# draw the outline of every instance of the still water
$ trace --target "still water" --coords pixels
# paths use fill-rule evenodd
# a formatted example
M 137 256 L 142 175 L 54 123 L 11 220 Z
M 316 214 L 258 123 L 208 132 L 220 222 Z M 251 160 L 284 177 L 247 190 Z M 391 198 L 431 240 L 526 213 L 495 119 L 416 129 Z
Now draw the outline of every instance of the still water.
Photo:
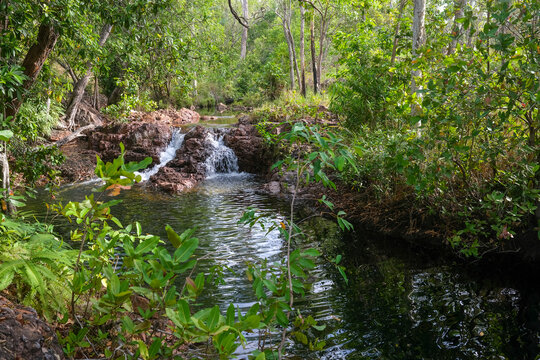
M 312 314 L 327 329 L 314 335 L 326 341 L 326 349 L 312 354 L 298 345 L 288 344 L 289 359 L 535 359 L 540 352 L 540 292 L 537 288 L 537 282 L 501 276 L 497 273 L 484 273 L 409 248 L 398 241 L 372 236 L 357 228 L 355 233 L 344 235 L 330 222 L 319 219 L 303 224 L 310 238 L 296 247 L 317 247 L 330 256 L 342 253 L 348 268 L 349 285 L 345 283 L 334 267 L 323 259 L 310 274 L 311 290 L 297 304 L 304 314 Z M 166 236 L 164 228 L 167 223 L 179 232 L 195 227 L 200 243 L 197 255 L 206 257 L 198 270 L 208 272 L 213 265 L 222 265 L 231 270 L 224 273 L 225 285 L 209 286 L 201 302 L 207 305 L 218 303 L 224 310 L 231 302 L 243 309 L 249 308 L 257 300 L 245 275 L 246 261 L 277 260 L 285 256 L 286 244 L 276 231 L 268 233 L 258 227 L 250 228 L 236 224 L 248 206 L 256 208 L 272 220 L 283 220 L 288 212 L 286 202 L 258 191 L 260 184 L 256 177 L 245 174 L 226 174 L 208 179 L 193 191 L 174 196 L 152 191 L 142 185 L 122 193 L 123 203 L 113 208 L 113 213 L 125 224 L 135 220 L 140 222 L 145 232 Z M 60 191 L 57 200 L 81 200 L 96 184 L 65 186 Z M 43 203 L 48 195 L 43 193 L 31 207 L 44 219 L 46 215 Z M 255 338 L 247 336 L 250 341 L 248 348 L 239 350 L 238 357 L 242 359 L 256 346 Z

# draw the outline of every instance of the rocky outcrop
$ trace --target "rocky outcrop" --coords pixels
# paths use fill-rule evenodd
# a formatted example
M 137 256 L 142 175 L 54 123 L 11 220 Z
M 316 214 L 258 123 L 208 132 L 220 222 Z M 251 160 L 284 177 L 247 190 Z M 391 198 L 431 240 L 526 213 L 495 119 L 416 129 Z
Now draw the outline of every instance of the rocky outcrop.
M 42 360 L 57 360 L 64 359 L 63 352 L 54 330 L 50 326 L 40 319 L 34 309 L 14 304 L 0 295 L 0 359 L 7 360 L 25 359 Z
M 133 121 L 151 123 L 158 122 L 162 124 L 166 124 L 170 126 L 178 126 L 187 124 L 191 124 L 199 122 L 200 118 L 199 113 L 190 109 L 184 108 L 179 109 L 181 110 L 171 109 L 163 109 L 147 113 L 143 112 L 133 112 L 130 116 L 128 120 Z
M 78 127 L 83 127 L 88 125 L 92 125 L 99 126 L 103 125 L 104 121 L 103 115 L 101 113 L 88 103 L 82 100 L 78 107 L 76 118 L 76 123 Z
M 205 179 L 207 170 L 205 163 L 211 151 L 207 143 L 207 138 L 211 129 L 206 128 L 198 126 L 186 134 L 181 148 L 177 150 L 175 159 L 171 161 L 154 175 L 149 179 L 153 187 L 169 192 L 181 192 L 193 188 L 196 184 Z
M 119 145 L 122 141 L 126 149 L 125 161 L 140 161 L 147 157 L 152 157 L 154 163 L 159 162 L 159 153 L 166 147 L 172 136 L 172 128 L 167 124 L 152 122 L 128 122 L 130 123 L 114 124 L 98 128 L 88 136 L 88 140 L 89 148 L 99 153 L 104 161 L 111 161 L 120 155 L 120 149 Z
M 251 122 L 248 116 L 240 117 L 238 124 L 229 133 L 224 136 L 224 143 L 233 150 L 238 158 L 238 164 L 241 171 L 253 173 L 261 173 L 266 172 L 273 162 L 274 156 L 273 151 L 266 145 L 256 129 Z
M 227 105 L 226 105 L 222 103 L 218 103 L 218 105 L 216 107 L 217 111 L 221 113 L 227 111 L 228 109 Z

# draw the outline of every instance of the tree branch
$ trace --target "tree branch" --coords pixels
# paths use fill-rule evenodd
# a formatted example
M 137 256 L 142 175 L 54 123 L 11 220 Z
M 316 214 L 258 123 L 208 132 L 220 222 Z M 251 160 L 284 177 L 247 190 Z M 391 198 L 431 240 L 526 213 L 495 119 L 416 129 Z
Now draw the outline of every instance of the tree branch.
M 248 29 L 249 29 L 249 25 L 247 21 L 243 16 L 239 16 L 237 12 L 234 9 L 232 5 L 231 0 L 228 0 L 229 10 L 230 8 L 231 13 L 238 22 L 239 24 Z

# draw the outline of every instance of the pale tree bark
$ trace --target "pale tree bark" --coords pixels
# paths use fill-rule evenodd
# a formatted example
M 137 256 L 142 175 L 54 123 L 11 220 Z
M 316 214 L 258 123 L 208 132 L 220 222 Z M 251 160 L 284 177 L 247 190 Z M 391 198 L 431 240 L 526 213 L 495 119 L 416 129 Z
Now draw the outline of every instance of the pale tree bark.
M 291 90 L 294 90 L 295 86 L 295 73 L 299 83 L 301 82 L 300 79 L 298 66 L 295 47 L 294 40 L 291 30 L 292 6 L 291 0 L 282 0 L 279 4 L 281 8 L 281 13 L 276 8 L 276 15 L 281 18 L 285 38 L 288 46 L 289 57 L 290 73 L 289 71 L 291 86 Z
M 315 40 L 314 31 L 314 16 L 311 17 L 310 26 L 310 41 L 311 53 L 312 65 L 313 79 L 314 93 L 317 94 L 318 92 L 318 83 L 319 81 L 316 60 Z
M 241 48 L 241 52 L 240 57 L 242 60 L 246 58 L 247 52 L 248 29 L 248 27 L 243 26 L 242 29 Z M 243 15 L 244 19 L 248 20 L 248 0 L 241 0 L 242 6 Z
M 323 69 L 322 65 L 324 50 L 325 48 L 324 43 L 326 39 L 326 35 L 328 27 L 328 13 L 330 5 L 329 4 L 320 12 L 321 18 L 321 25 L 319 39 L 319 54 L 317 62 L 317 65 L 319 77 L 319 81 L 322 81 L 322 69 Z
M 424 45 L 426 41 L 425 26 L 425 0 L 414 0 L 413 28 L 412 49 L 413 60 L 417 60 L 417 50 Z M 421 71 L 417 69 L 413 69 L 411 75 L 411 92 L 416 94 L 418 99 L 421 96 L 418 92 L 419 88 L 417 84 L 417 79 L 422 75 Z M 421 110 L 420 105 L 415 103 L 411 108 L 411 115 L 418 115 Z M 416 124 L 420 127 L 421 123 Z
M 295 86 L 295 75 L 294 70 L 295 66 L 294 62 L 294 48 L 292 47 L 285 22 L 283 18 L 282 23 L 285 38 L 288 46 L 289 60 L 289 68 L 290 86 L 291 90 L 294 90 Z
M 452 36 L 452 40 L 447 50 L 447 55 L 450 55 L 454 53 L 457 46 L 458 41 L 461 36 L 462 29 L 462 25 L 459 21 L 459 19 L 463 18 L 464 14 L 464 10 L 467 5 L 467 0 L 455 0 L 454 5 L 455 9 L 454 16 L 454 23 L 451 36 Z
M 311 6 L 313 10 L 319 14 L 320 20 L 319 47 L 319 53 L 316 61 L 317 61 L 316 67 L 315 67 L 318 74 L 317 81 L 318 85 L 320 85 L 322 77 L 322 65 L 323 59 L 325 52 L 326 47 L 325 46 L 326 36 L 328 28 L 329 22 L 329 12 L 332 6 L 330 1 L 324 1 L 318 0 L 316 6 L 313 0 L 299 0 L 302 2 Z M 312 50 L 314 53 L 314 37 L 315 36 L 311 35 L 312 43 Z M 313 21 L 312 23 L 313 27 L 314 25 Z
M 32 87 L 38 76 L 44 64 L 50 53 L 54 48 L 58 39 L 59 35 L 52 25 L 42 24 L 39 29 L 36 42 L 35 44 L 31 46 L 22 64 L 24 69 L 24 73 L 27 77 L 23 84 L 23 88 L 28 90 Z M 14 118 L 17 114 L 23 101 L 15 95 L 12 99 L 8 99 L 6 109 L 6 116 L 11 116 Z
M 403 11 L 407 3 L 407 0 L 400 0 L 398 11 L 398 18 L 397 18 L 395 27 L 393 44 L 391 60 L 391 63 L 392 67 L 395 63 L 395 60 L 397 51 L 398 39 L 400 30 L 402 15 L 403 17 Z
M 66 109 L 65 122 L 68 124 L 69 128 L 73 130 L 75 126 L 75 119 L 77 111 L 92 73 L 93 63 L 88 61 L 86 65 L 86 72 L 84 76 L 80 78 L 78 82 L 75 84 L 67 110 Z M 103 47 L 111 32 L 113 26 L 109 24 L 105 24 L 102 28 L 99 39 L 98 46 Z
M 472 42 L 474 37 L 474 33 L 476 32 L 476 28 L 478 20 L 474 21 L 474 19 L 467 32 L 467 41 L 466 43 L 469 48 L 472 46 Z M 474 0 L 470 0 L 469 3 L 469 4 L 474 12 L 475 4 L 476 6 L 476 1 Z
M 9 201 L 9 197 L 11 194 L 10 178 L 10 174 L 8 158 L 7 144 L 3 144 L 0 154 L 0 162 L 2 166 L 2 186 L 4 189 L 3 197 L 5 202 L 5 212 L 10 215 L 16 213 L 16 207 Z
M 94 108 L 99 110 L 99 81 L 97 76 L 94 76 L 94 85 L 93 100 L 93 104 L 92 104 Z
M 301 92 L 302 96 L 306 97 L 306 92 L 305 69 L 305 38 L 304 34 L 305 28 L 305 10 L 303 6 L 300 7 L 301 12 L 300 41 L 300 50 L 301 84 Z

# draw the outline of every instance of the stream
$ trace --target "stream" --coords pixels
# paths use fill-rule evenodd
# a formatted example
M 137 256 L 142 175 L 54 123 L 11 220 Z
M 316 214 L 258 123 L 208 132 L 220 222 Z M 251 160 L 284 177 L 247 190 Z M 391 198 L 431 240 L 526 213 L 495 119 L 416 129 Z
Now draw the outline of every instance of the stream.
M 303 225 L 309 235 L 307 240 L 297 245 L 303 248 L 315 247 L 332 256 L 343 253 L 350 283 L 345 282 L 333 265 L 322 259 L 309 274 L 310 290 L 296 304 L 305 315 L 310 314 L 321 323 L 326 325 L 326 329 L 314 335 L 326 341 L 325 350 L 314 353 L 297 344 L 288 343 L 289 359 L 534 359 L 540 352 L 540 293 L 537 280 L 501 276 L 504 271 L 487 273 L 474 270 L 408 246 L 402 242 L 370 234 L 358 229 L 352 234 L 342 234 L 333 222 L 322 219 L 313 219 Z M 275 230 L 269 233 L 258 227 L 251 228 L 237 224 L 244 211 L 251 207 L 268 216 L 269 221 L 286 219 L 288 206 L 287 202 L 259 191 L 260 181 L 256 176 L 239 172 L 223 173 L 230 170 L 216 171 L 193 191 L 177 195 L 170 195 L 154 191 L 142 185 L 123 192 L 119 197 L 124 201 L 112 210 L 123 224 L 139 220 L 144 232 L 157 234 L 166 239 L 165 225 L 169 224 L 179 232 L 194 227 L 200 244 L 196 254 L 205 257 L 197 270 L 207 273 L 216 265 L 226 266 L 223 285 L 208 285 L 200 302 L 207 307 L 217 303 L 224 311 L 231 302 L 245 311 L 257 300 L 245 273 L 246 261 L 277 260 L 285 256 L 286 243 Z M 64 186 L 59 190 L 57 201 L 82 200 L 96 184 L 86 183 Z M 39 220 L 45 220 L 47 194 L 42 192 L 26 209 L 35 211 Z M 258 345 L 254 334 L 246 334 L 249 346 L 239 349 L 237 354 L 242 360 Z M 66 224 L 57 223 L 57 231 L 67 231 Z M 306 216 L 300 203 L 298 217 Z M 221 145 L 216 139 L 216 149 Z

